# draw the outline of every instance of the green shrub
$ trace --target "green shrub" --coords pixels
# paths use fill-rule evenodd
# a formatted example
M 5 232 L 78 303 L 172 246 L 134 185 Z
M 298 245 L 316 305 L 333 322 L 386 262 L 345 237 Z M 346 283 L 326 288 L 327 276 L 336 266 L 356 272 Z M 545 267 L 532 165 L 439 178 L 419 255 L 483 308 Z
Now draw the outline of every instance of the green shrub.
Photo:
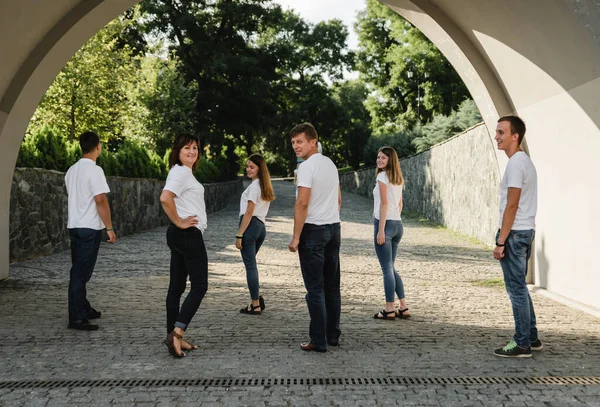
M 55 128 L 45 126 L 31 135 L 27 135 L 22 143 L 17 160 L 17 167 L 41 168 L 61 171 L 65 171 L 80 157 L 79 146 L 75 143 L 69 143 L 66 138 L 61 136 Z
M 212 161 L 203 156 L 200 160 L 198 166 L 194 175 L 199 182 L 203 183 L 207 183 L 216 182 L 220 180 L 220 171 L 218 166 Z

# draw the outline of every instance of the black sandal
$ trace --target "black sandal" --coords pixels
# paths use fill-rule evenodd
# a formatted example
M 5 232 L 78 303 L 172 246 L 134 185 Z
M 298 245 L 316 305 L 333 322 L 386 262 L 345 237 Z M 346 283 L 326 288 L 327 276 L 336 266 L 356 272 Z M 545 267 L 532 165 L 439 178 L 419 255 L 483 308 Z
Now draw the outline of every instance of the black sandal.
M 175 357 L 176 358 L 182 358 L 186 356 L 185 351 L 184 353 L 181 349 L 181 353 L 178 353 L 174 346 L 174 340 L 175 338 L 181 341 L 182 341 L 182 336 L 172 331 L 163 342 L 167 347 L 171 356 Z
M 396 314 L 395 311 L 389 311 L 389 312 L 384 309 L 382 309 L 382 310 L 375 314 L 374 314 L 373 318 L 375 319 L 386 320 L 393 320 L 396 318 Z M 392 315 L 391 317 L 389 316 Z
M 409 319 L 413 316 L 411 315 L 404 315 L 404 313 L 410 309 L 407 308 L 403 308 L 405 309 L 397 309 L 395 312 L 396 317 L 402 319 Z
M 264 300 L 262 296 L 259 296 L 259 304 L 261 308 L 261 311 L 265 309 L 266 308 Z
M 254 306 L 250 304 L 248 307 L 243 307 L 245 308 L 240 309 L 240 313 L 245 314 L 256 315 L 260 315 L 261 313 L 261 307 L 260 305 L 256 306 Z M 247 308 L 250 307 L 250 309 Z

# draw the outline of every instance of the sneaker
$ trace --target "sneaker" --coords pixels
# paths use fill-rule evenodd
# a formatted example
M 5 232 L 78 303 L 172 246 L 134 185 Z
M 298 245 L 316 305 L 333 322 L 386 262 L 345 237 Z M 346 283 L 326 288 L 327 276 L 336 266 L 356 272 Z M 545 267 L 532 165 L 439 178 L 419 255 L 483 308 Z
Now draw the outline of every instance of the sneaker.
M 542 340 L 537 339 L 534 341 L 532 341 L 530 346 L 532 351 L 541 351 L 543 348 L 544 347 L 541 341 Z
M 511 340 L 505 347 L 495 350 L 494 353 L 496 356 L 510 358 L 532 358 L 532 352 L 531 347 L 523 348 L 519 347 L 514 340 Z

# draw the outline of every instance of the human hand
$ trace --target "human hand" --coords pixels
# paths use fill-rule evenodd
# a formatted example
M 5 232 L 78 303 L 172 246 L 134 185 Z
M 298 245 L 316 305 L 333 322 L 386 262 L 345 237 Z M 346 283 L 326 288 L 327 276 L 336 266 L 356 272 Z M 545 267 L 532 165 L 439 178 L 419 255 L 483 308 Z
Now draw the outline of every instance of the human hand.
M 242 250 L 243 246 L 242 245 L 242 239 L 240 238 L 236 238 L 236 242 L 235 243 L 236 247 L 238 250 Z
M 496 260 L 499 260 L 503 258 L 504 256 L 504 246 L 496 246 L 493 252 L 493 255 Z
M 376 240 L 378 245 L 383 245 L 385 242 L 385 231 L 383 230 L 379 230 L 377 236 Z
M 190 216 L 186 218 L 180 218 L 180 222 L 177 226 L 181 229 L 187 229 L 191 227 L 195 227 L 198 223 L 198 218 L 194 215 L 195 216 Z
M 299 238 L 293 237 L 288 245 L 290 252 L 297 252 L 299 244 Z
M 107 242 L 113 244 L 111 243 L 115 243 L 117 239 L 116 234 L 114 230 L 110 230 L 112 231 L 107 231 L 108 238 Z

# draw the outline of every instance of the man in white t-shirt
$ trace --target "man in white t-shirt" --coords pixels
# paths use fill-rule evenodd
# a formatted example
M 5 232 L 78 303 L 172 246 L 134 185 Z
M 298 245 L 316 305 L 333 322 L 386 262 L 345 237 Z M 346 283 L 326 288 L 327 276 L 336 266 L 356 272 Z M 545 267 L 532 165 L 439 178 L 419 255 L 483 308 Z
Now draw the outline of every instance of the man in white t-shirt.
M 499 260 L 503 272 L 506 289 L 511 302 L 515 324 L 515 335 L 507 345 L 494 351 L 495 356 L 513 358 L 530 358 L 533 350 L 540 350 L 544 347 L 538 337 L 534 307 L 526 283 L 528 261 L 531 255 L 532 243 L 535 236 L 535 218 L 537 210 L 537 175 L 536 170 L 530 158 L 520 147 L 526 130 L 524 122 L 518 116 L 504 116 L 498 120 L 495 139 L 499 150 L 504 150 L 509 159 L 501 184 L 500 205 L 500 221 L 499 230 L 496 235 L 496 246 L 494 250 L 494 258 Z
M 116 235 L 112 225 L 110 210 L 106 195 L 110 191 L 102 168 L 95 164 L 102 151 L 102 147 L 97 134 L 93 132 L 85 132 L 80 136 L 79 140 L 83 155 L 79 161 L 69 168 L 65 176 L 65 180 L 68 197 L 68 228 L 71 244 L 72 267 L 70 271 L 70 278 L 68 296 L 69 322 L 68 328 L 89 331 L 98 329 L 98 325 L 90 323 L 89 319 L 96 319 L 101 317 L 101 313 L 92 307 L 86 297 L 86 285 L 92 275 L 100 246 L 102 229 L 106 228 L 109 243 L 115 243 Z
M 341 203 L 341 193 L 337 168 L 331 160 L 318 152 L 318 136 L 314 127 L 308 123 L 296 125 L 289 133 L 296 156 L 304 159 L 297 172 L 297 198 L 294 210 L 294 225 L 293 236 L 288 246 L 290 251 L 299 253 L 300 264 L 304 282 L 307 291 L 306 298 L 311 320 L 310 325 L 310 342 L 301 344 L 301 349 L 307 351 L 327 352 L 327 345 L 334 346 L 339 345 L 341 304 L 340 285 L 340 270 L 339 253 L 341 237 L 339 211 Z

